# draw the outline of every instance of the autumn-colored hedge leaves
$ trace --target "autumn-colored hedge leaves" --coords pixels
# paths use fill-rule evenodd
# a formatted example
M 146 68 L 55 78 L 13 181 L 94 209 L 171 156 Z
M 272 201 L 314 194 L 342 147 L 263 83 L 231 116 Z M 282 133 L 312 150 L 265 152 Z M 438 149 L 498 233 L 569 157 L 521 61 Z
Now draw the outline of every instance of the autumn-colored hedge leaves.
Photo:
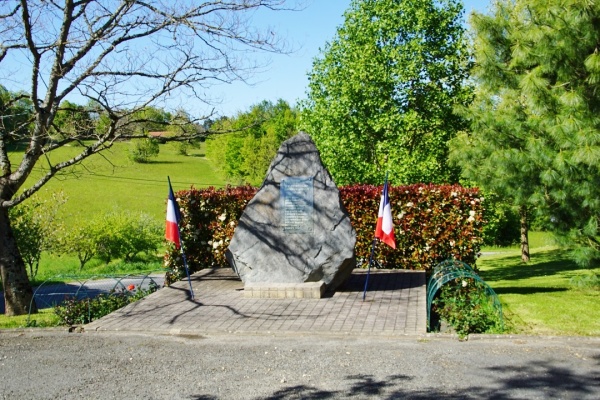
M 375 257 L 381 268 L 416 269 L 429 270 L 444 259 L 455 258 L 473 266 L 483 241 L 483 199 L 478 190 L 455 185 L 435 185 L 417 184 L 415 185 L 390 187 L 390 198 L 397 246 L 395 250 L 382 243 L 377 244 Z M 190 272 L 209 267 L 223 267 L 227 265 L 224 254 L 245 206 L 256 193 L 257 188 L 245 186 L 220 189 L 209 188 L 180 191 L 176 195 L 181 210 L 182 220 L 180 224 Z M 341 197 L 357 235 L 355 250 L 359 266 L 366 267 L 371 250 L 382 186 L 361 185 L 339 187 Z M 176 275 L 182 276 L 181 255 L 173 248 L 169 248 L 165 257 L 165 267 L 173 269 Z

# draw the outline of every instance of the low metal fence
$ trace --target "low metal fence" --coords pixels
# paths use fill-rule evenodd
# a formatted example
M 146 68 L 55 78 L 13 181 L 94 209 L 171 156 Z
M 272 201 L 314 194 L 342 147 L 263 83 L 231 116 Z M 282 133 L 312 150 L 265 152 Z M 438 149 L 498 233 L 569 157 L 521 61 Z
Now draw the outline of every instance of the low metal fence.
M 457 278 L 469 278 L 474 280 L 479 283 L 482 288 L 484 288 L 486 294 L 492 301 L 493 306 L 500 319 L 500 322 L 503 327 L 502 307 L 499 298 L 492 288 L 485 282 L 481 278 L 473 269 L 472 267 L 465 263 L 457 260 L 450 259 L 440 263 L 434 268 L 430 277 L 427 283 L 427 325 L 429 330 L 431 326 L 431 307 L 436 294 L 443 285 Z
M 54 307 L 69 299 L 74 299 L 78 300 L 95 298 L 102 294 L 140 290 L 144 290 L 160 288 L 164 286 L 165 276 L 164 270 L 160 271 L 153 271 L 133 274 L 111 275 L 58 275 L 51 277 L 35 288 L 30 309 L 34 302 L 38 309 Z

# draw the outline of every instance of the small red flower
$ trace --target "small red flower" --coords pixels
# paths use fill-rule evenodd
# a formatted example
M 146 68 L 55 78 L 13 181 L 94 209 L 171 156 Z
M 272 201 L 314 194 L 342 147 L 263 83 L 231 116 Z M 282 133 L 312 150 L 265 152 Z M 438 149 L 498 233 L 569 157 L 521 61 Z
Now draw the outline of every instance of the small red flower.
M 131 291 L 135 290 L 135 285 L 133 284 L 131 284 L 126 288 Z

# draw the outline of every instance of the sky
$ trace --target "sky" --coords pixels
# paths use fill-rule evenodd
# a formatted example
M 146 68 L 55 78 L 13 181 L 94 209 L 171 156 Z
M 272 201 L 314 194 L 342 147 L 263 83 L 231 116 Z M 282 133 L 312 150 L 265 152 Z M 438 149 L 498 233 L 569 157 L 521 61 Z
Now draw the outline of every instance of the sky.
M 252 85 L 240 82 L 212 87 L 212 95 L 222 99 L 215 107 L 217 114 L 225 116 L 233 116 L 240 112 L 249 111 L 250 107 L 264 100 L 275 102 L 279 99 L 285 100 L 291 105 L 297 104 L 298 100 L 305 98 L 308 82 L 307 73 L 312 69 L 312 63 L 326 43 L 334 38 L 337 27 L 343 24 L 343 13 L 349 7 L 351 0 L 307 0 L 305 9 L 296 12 L 282 11 L 266 14 L 269 16 L 256 15 L 257 23 L 266 24 L 285 37 L 289 43 L 296 51 L 289 55 L 277 54 L 270 55 L 270 64 L 267 70 L 257 73 L 251 78 Z M 465 10 L 465 20 L 472 11 L 485 13 L 491 0 L 464 0 Z

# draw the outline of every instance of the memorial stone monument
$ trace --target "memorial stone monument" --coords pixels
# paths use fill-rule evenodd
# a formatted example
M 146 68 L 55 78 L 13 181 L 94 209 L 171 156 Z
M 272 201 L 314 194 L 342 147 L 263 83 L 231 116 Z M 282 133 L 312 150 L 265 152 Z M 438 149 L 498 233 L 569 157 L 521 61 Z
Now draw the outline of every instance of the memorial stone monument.
M 318 150 L 308 134 L 301 132 L 282 144 L 268 171 L 262 186 L 246 207 L 240 219 L 226 254 L 227 260 L 245 284 L 245 295 L 249 297 L 267 297 L 276 298 L 299 297 L 320 298 L 326 289 L 333 290 L 348 278 L 356 264 L 354 250 L 356 235 L 341 201 L 339 192 L 329 173 L 322 164 Z

